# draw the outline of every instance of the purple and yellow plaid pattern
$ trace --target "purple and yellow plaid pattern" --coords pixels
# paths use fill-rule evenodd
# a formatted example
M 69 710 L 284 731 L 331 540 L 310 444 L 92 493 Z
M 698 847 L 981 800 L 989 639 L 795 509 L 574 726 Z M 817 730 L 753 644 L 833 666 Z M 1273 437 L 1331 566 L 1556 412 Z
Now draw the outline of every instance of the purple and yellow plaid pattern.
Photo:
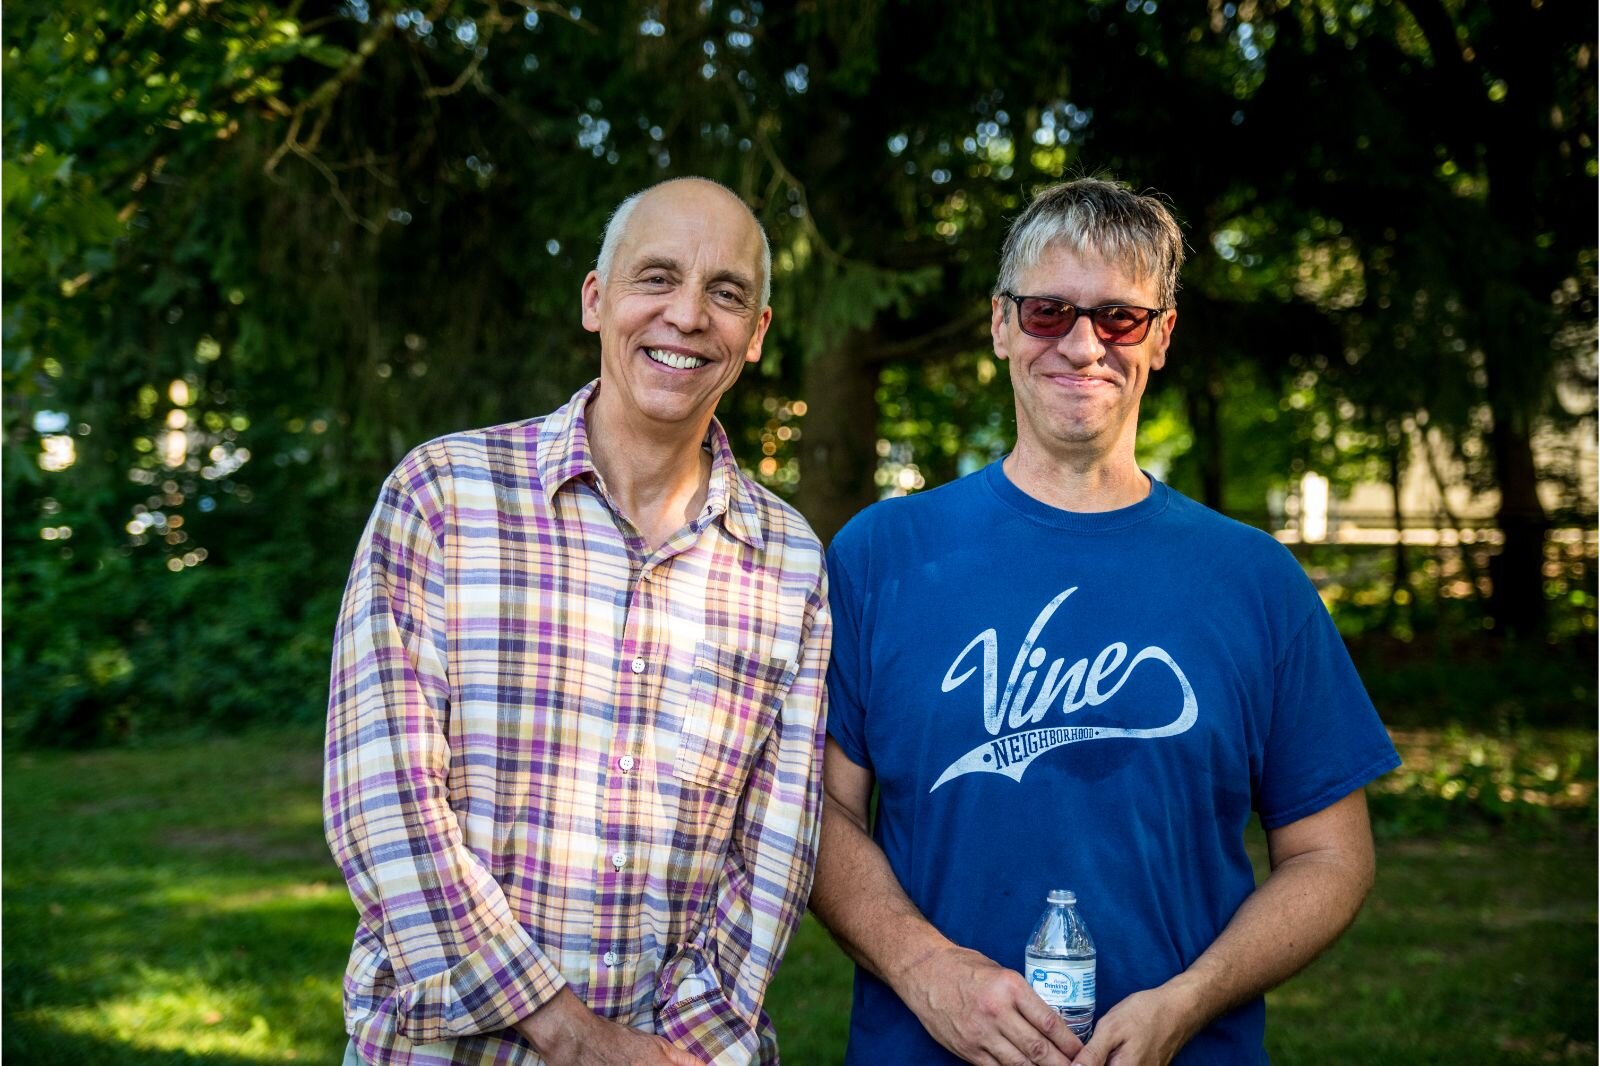
M 810 893 L 818 825 L 826 666 L 831 638 L 821 547 L 801 516 L 740 474 L 719 424 L 707 438 L 713 461 L 707 505 L 697 518 L 654 552 L 612 505 L 589 453 L 584 414 L 594 383 L 549 417 L 440 438 L 413 451 L 388 479 L 358 548 L 335 639 L 327 743 L 325 831 L 360 912 L 344 986 L 346 1021 L 363 1060 L 380 1065 L 536 1064 L 540 1059 L 510 1026 L 567 986 L 603 1017 L 660 1035 L 714 1063 L 776 1062 L 776 1041 L 761 1001 Z

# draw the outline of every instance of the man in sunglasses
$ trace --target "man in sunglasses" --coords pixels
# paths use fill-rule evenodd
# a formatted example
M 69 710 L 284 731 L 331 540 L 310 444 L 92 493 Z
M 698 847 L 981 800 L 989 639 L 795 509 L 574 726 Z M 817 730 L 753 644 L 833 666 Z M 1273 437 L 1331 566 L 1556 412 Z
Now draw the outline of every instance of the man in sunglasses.
M 1210 512 L 1142 472 L 1134 455 L 1140 399 L 1173 340 L 1183 238 L 1162 200 L 1095 179 L 1047 188 L 1014 222 L 1003 250 L 990 321 L 995 355 L 1009 365 L 1017 417 L 1017 444 L 1005 459 L 943 488 L 871 506 L 837 535 L 828 554 L 834 630 L 822 843 L 811 906 L 858 963 L 847 1062 L 1099 1065 L 1263 1063 L 1264 992 L 1308 963 L 1350 924 L 1373 881 L 1374 858 L 1362 786 L 1399 762 L 1320 599 L 1293 557 L 1269 536 Z M 1019 973 L 1031 930 L 1053 888 L 1071 889 L 1097 946 L 1095 1027 L 1085 1044 L 1033 989 L 1047 975 Z M 1253 814 L 1266 829 L 1272 873 L 1257 887 L 1243 837 Z

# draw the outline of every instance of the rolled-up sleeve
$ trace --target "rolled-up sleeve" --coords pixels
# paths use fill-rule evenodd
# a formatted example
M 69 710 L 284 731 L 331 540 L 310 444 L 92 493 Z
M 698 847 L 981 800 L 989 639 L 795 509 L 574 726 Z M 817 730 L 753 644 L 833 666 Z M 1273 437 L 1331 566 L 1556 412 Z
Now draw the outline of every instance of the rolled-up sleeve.
M 450 688 L 448 669 L 443 506 L 427 465 L 413 457 L 389 478 L 361 540 L 345 594 L 335 639 L 327 735 L 324 813 L 327 839 L 366 927 L 379 937 L 393 976 L 393 1007 L 400 1035 L 416 1044 L 505 1029 L 554 996 L 566 984 L 560 972 L 515 917 L 483 858 L 467 846 L 448 795 Z
M 825 677 L 832 637 L 825 576 L 820 576 L 809 601 L 799 665 L 781 706 L 773 730 L 759 754 L 740 802 L 733 835 L 709 910 L 691 942 L 681 947 L 663 966 L 659 986 L 658 1031 L 670 1041 L 719 1066 L 778 1062 L 776 1039 L 762 1006 L 764 995 L 805 908 L 813 880 L 821 803 L 821 771 L 826 719 Z

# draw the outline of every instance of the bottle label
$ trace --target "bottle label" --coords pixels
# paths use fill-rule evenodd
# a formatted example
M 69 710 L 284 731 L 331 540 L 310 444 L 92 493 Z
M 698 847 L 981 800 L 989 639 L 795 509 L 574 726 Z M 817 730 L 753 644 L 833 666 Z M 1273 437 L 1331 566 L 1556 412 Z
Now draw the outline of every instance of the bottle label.
M 1095 1004 L 1095 964 L 1093 960 L 1079 961 L 1051 960 L 1046 964 L 1031 966 L 1027 976 L 1034 991 L 1048 1004 L 1054 1008 L 1093 1008 Z

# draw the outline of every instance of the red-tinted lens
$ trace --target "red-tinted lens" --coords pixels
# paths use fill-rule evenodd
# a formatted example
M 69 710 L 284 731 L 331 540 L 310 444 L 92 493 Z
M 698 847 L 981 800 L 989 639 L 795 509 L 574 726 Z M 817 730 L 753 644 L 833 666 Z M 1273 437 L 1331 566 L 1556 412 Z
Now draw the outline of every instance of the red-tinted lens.
M 1109 305 L 1094 310 L 1092 319 L 1097 335 L 1103 340 L 1111 342 L 1132 343 L 1140 340 L 1152 317 L 1151 313 L 1143 308 L 1118 305 Z
M 1037 297 L 1025 297 L 1019 303 L 1019 316 L 1021 328 L 1027 333 L 1041 338 L 1058 338 L 1068 333 L 1076 322 L 1077 312 L 1072 305 Z

